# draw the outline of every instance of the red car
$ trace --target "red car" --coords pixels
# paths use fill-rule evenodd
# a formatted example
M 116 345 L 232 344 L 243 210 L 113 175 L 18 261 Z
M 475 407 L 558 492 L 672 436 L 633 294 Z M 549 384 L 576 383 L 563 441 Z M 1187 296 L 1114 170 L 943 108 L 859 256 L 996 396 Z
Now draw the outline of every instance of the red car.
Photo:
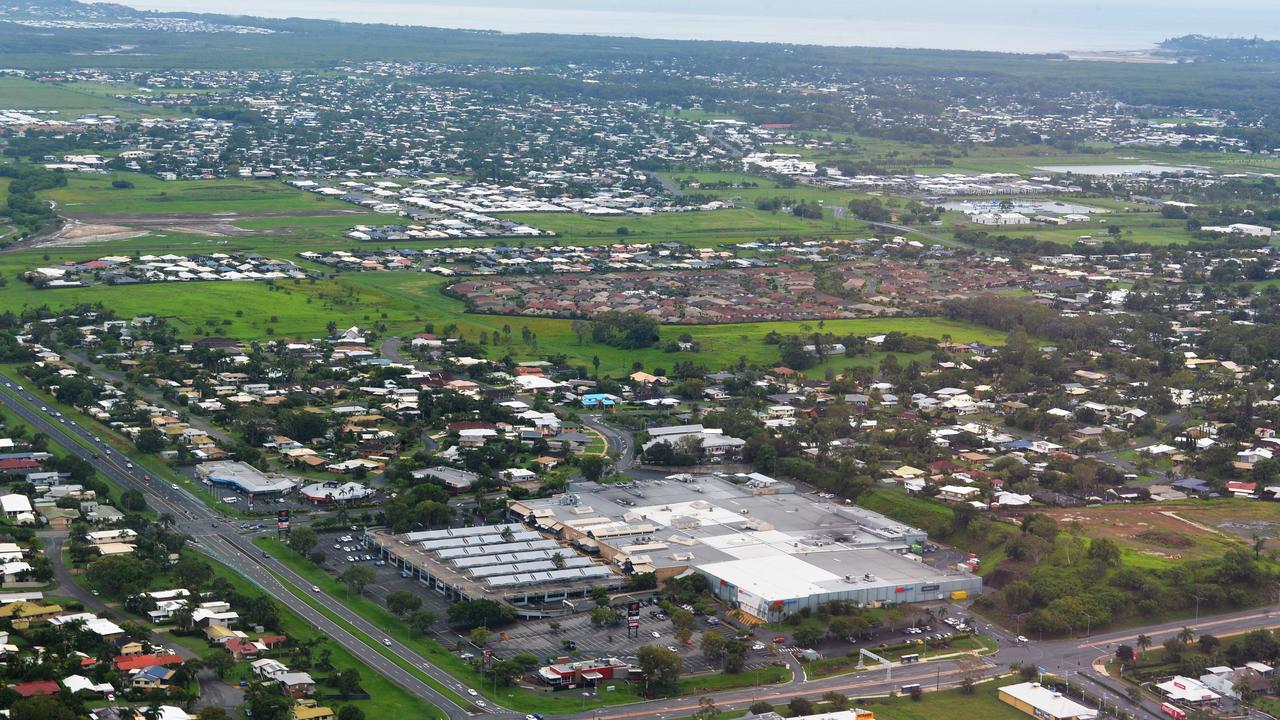
M 784 643 L 786 640 L 785 636 L 777 636 L 773 638 L 772 642 L 780 644 L 780 643 Z

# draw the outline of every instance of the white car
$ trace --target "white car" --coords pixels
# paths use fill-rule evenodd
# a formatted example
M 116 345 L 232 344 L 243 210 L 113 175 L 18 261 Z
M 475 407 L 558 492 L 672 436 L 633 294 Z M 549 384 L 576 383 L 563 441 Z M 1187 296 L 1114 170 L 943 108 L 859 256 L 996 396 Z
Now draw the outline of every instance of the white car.
M 657 631 L 652 631 L 651 633 L 652 637 L 657 638 L 661 637 L 660 633 Z
M 1016 637 L 1016 642 L 1021 644 L 1025 644 L 1030 641 L 1024 636 L 1020 635 Z
M 392 645 L 392 641 L 388 638 L 384 638 L 382 642 L 383 642 L 384 646 L 391 647 Z
M 311 589 L 313 593 L 318 593 L 320 592 L 320 588 L 318 586 L 312 585 Z
M 752 650 L 757 651 L 763 651 L 766 647 L 763 643 L 757 642 L 752 645 Z
M 478 692 L 474 689 L 470 688 L 467 688 L 467 693 L 471 696 L 477 696 Z

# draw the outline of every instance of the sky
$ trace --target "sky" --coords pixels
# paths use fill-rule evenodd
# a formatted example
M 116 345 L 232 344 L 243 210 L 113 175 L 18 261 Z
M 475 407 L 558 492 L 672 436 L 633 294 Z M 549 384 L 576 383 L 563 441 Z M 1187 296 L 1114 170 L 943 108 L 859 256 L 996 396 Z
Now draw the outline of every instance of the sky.
M 1193 33 L 1221 36 L 1280 39 L 1280 17 L 1275 0 L 965 0 L 643 0 L 366 0 L 354 3 L 342 0 L 122 0 L 126 4 L 141 9 L 310 18 L 521 32 L 546 32 L 681 39 L 734 40 L 856 46 L 918 47 L 1019 52 L 1093 51 L 1147 49 L 1164 38 Z

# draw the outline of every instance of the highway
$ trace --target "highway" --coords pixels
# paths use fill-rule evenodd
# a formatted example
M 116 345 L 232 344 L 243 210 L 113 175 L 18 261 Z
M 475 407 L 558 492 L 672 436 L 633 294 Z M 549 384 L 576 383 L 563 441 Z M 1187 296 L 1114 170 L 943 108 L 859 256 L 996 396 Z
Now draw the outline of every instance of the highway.
M 144 483 L 144 471 L 71 419 L 42 409 L 42 401 L 25 392 L 13 378 L 0 374 L 0 399 L 9 411 L 42 432 L 66 451 L 91 463 L 103 476 L 123 487 L 142 491 L 151 507 L 174 518 L 176 528 L 192 538 L 191 546 L 240 574 L 378 672 L 407 691 L 439 708 L 451 720 L 483 714 L 496 720 L 513 720 L 524 717 L 487 702 L 488 708 L 472 707 L 465 699 L 468 689 L 457 679 L 350 610 L 337 598 L 313 589 L 310 582 L 251 544 L 228 520 L 179 487 L 157 479 Z M 1195 622 L 1179 621 L 1070 639 L 1018 644 L 1001 629 L 983 624 L 982 630 L 998 640 L 1001 648 L 967 672 L 987 678 L 1007 673 L 1011 662 L 1039 667 L 1048 673 L 1069 678 L 1144 720 L 1162 719 L 1157 704 L 1148 700 L 1137 706 L 1123 695 L 1123 687 L 1094 666 L 1114 654 L 1117 644 L 1132 643 L 1140 633 L 1148 635 L 1157 646 L 1186 626 L 1197 632 L 1225 636 L 1254 629 L 1280 627 L 1280 604 L 1202 618 Z M 905 684 L 920 683 L 926 691 L 958 685 L 966 671 L 953 659 L 893 667 L 891 679 L 880 669 L 815 680 L 711 693 L 719 709 L 740 709 L 756 701 L 784 702 L 794 696 L 815 699 L 832 690 L 854 697 L 885 694 Z M 580 719 L 621 720 L 688 716 L 698 709 L 698 698 L 669 698 L 561 716 Z M 395 658 L 416 668 L 459 695 L 462 704 L 438 691 L 384 654 L 380 642 Z M 611 443 L 625 441 L 620 432 L 593 419 L 586 424 L 605 432 Z M 337 623 L 298 596 L 311 596 L 344 622 Z M 635 450 L 625 446 L 624 459 Z

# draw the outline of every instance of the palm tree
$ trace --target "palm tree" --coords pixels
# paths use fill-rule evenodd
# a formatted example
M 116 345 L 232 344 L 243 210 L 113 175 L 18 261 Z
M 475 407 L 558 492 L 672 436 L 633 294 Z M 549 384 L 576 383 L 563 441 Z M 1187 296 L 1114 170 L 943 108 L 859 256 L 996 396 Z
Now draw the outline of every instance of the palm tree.
M 1185 625 L 1177 634 L 1178 639 L 1185 643 L 1189 643 L 1195 636 L 1195 632 Z
M 1153 645 L 1153 641 L 1147 634 L 1139 634 L 1136 639 L 1136 644 L 1140 651 L 1144 652 Z

